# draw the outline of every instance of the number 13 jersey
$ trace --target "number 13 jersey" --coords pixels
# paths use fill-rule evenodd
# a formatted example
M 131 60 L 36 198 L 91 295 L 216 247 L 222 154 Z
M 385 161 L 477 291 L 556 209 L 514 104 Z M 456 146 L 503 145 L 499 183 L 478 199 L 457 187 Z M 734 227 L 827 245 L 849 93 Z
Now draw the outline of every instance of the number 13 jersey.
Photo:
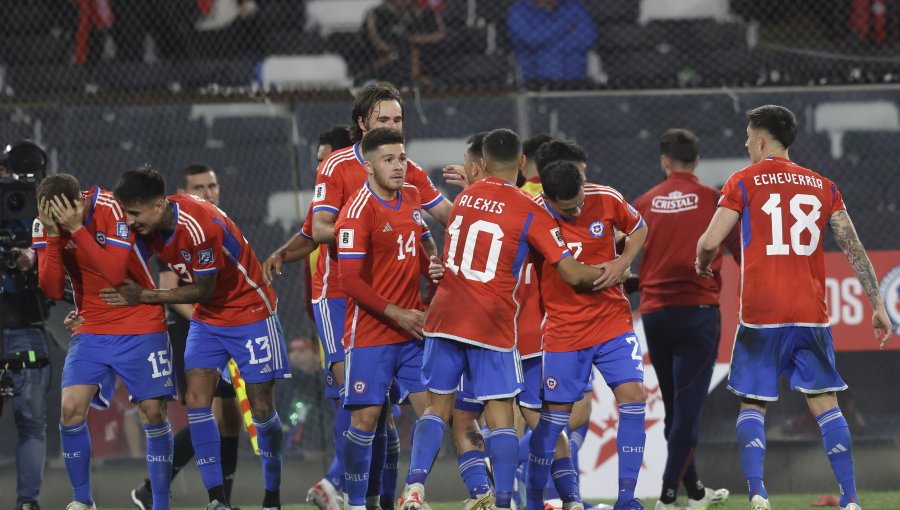
M 532 201 L 530 196 L 509 183 L 497 178 L 489 177 L 470 186 L 457 196 L 450 214 L 444 246 L 445 273 L 427 313 L 424 330 L 425 335 L 444 338 L 499 351 L 510 351 L 517 346 L 516 318 L 521 309 L 515 293 L 524 282 L 524 267 L 530 246 L 539 252 L 549 264 L 555 264 L 571 254 L 566 248 L 558 225 L 548 212 Z
M 733 174 L 724 186 L 718 205 L 740 213 L 742 252 L 740 321 L 747 327 L 828 326 L 828 317 L 825 298 L 825 277 L 822 235 L 832 214 L 845 208 L 841 194 L 833 182 L 784 158 L 768 158 Z

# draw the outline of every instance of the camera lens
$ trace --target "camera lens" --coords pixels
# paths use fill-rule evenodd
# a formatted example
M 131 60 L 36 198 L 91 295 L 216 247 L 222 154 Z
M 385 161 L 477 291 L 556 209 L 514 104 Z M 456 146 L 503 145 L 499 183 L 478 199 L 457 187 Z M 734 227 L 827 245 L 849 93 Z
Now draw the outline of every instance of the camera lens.
M 19 212 L 24 208 L 26 201 L 25 195 L 21 192 L 16 191 L 9 194 L 6 199 L 6 205 L 7 209 L 11 212 Z

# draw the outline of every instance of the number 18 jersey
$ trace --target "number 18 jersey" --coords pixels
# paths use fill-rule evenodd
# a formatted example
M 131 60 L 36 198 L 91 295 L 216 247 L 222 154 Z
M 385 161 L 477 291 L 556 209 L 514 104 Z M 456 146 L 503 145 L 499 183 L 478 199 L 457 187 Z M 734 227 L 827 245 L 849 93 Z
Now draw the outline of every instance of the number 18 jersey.
M 841 194 L 833 182 L 784 158 L 769 158 L 733 174 L 723 188 L 719 205 L 740 213 L 742 252 L 740 321 L 747 327 L 828 326 L 828 317 L 825 299 L 825 277 L 822 235 L 832 214 L 845 208 Z
M 524 268 L 530 247 L 538 251 L 548 263 L 555 264 L 571 254 L 566 248 L 558 225 L 548 212 L 532 201 L 529 195 L 503 180 L 491 177 L 472 185 L 458 195 L 451 210 L 444 246 L 445 273 L 427 313 L 424 329 L 426 335 L 444 338 L 499 351 L 510 351 L 518 345 L 516 319 L 522 309 L 516 291 L 524 282 Z

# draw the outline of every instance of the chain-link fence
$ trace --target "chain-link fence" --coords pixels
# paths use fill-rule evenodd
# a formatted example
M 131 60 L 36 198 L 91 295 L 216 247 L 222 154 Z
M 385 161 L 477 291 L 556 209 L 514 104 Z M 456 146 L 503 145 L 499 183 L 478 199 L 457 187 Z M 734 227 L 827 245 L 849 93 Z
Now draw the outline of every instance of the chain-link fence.
M 631 200 L 661 180 L 657 139 L 670 126 L 694 130 L 701 139 L 700 178 L 714 187 L 748 163 L 745 146 L 746 109 L 769 103 L 786 105 L 799 116 L 801 127 L 791 158 L 838 182 L 866 247 L 886 251 L 900 249 L 900 91 L 900 2 L 884 0 L 724 1 L 691 2 L 690 10 L 662 0 L 305 0 L 189 0 L 158 2 L 139 0 L 81 0 L 63 4 L 48 0 L 9 0 L 0 24 L 0 142 L 31 138 L 49 150 L 51 171 L 72 172 L 86 185 L 113 186 L 121 172 L 147 162 L 165 172 L 174 193 L 182 167 L 199 161 L 216 170 L 221 188 L 221 207 L 233 217 L 262 260 L 297 230 L 306 212 L 315 176 L 318 135 L 336 124 L 350 124 L 352 92 L 370 79 L 389 79 L 404 89 L 407 150 L 450 198 L 457 192 L 439 178 L 442 165 L 461 162 L 466 138 L 474 132 L 507 126 L 526 136 L 543 133 L 576 141 L 587 150 L 589 180 L 613 186 Z M 321 376 L 309 368 L 307 342 L 315 333 L 306 311 L 302 270 L 298 265 L 276 282 L 281 319 L 292 350 L 295 379 L 280 386 L 280 413 L 295 416 L 291 457 L 330 450 L 331 405 L 323 400 Z M 855 390 L 848 405 L 856 436 L 877 446 L 897 439 L 900 401 L 894 392 L 880 391 L 877 374 L 898 363 L 897 353 L 850 352 L 837 354 L 842 374 Z M 734 399 L 717 387 L 704 419 L 703 443 L 733 443 Z M 773 438 L 818 442 L 818 431 L 794 419 L 803 411 L 803 402 L 790 398 L 770 418 L 781 425 Z M 410 417 L 400 420 L 404 445 L 408 445 Z M 55 385 L 49 407 L 52 425 L 59 396 Z M 4 435 L 1 451 L 12 451 L 13 435 Z M 55 434 L 50 433 L 50 456 L 59 451 Z M 328 455 L 309 464 L 323 468 Z M 432 225 L 440 245 L 441 227 Z M 826 235 L 826 248 L 837 249 Z

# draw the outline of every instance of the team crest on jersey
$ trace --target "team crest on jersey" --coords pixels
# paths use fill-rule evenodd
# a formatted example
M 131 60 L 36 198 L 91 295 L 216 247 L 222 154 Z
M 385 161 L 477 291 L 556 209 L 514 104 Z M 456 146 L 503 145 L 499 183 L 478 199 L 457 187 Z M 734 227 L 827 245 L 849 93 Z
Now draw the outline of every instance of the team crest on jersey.
M 313 202 L 318 202 L 324 200 L 326 195 L 326 188 L 324 182 L 319 184 L 314 187 Z
M 417 225 L 421 225 L 422 223 L 422 218 L 420 210 L 417 208 L 413 210 L 412 217 L 414 221 Z
M 199 250 L 198 255 L 198 263 L 202 265 L 210 264 L 214 262 L 214 258 L 213 253 L 211 248 L 207 249 Z
M 557 389 L 558 385 L 558 381 L 555 377 L 551 376 L 545 380 L 545 385 L 548 390 L 553 391 Z
M 95 235 L 96 241 L 101 245 L 105 245 L 106 240 L 106 236 L 104 232 L 97 231 Z
M 896 266 L 886 273 L 886 276 L 881 280 L 880 288 L 889 317 L 893 325 L 894 333 L 900 333 L 900 266 Z
M 129 230 L 128 226 L 126 222 L 116 222 L 116 234 L 119 238 L 128 240 L 129 236 Z
M 559 227 L 551 229 L 551 233 L 553 237 L 557 243 L 559 247 L 561 247 L 565 246 L 565 242 L 561 233 L 561 231 Z
M 44 225 L 39 219 L 35 219 L 33 223 L 33 237 L 42 237 L 44 234 Z
M 330 387 L 331 386 L 333 386 L 335 382 L 334 377 L 331 373 L 327 373 L 326 376 L 326 385 Z
M 191 260 L 191 254 L 186 250 L 182 249 L 180 252 L 181 257 L 182 257 L 185 262 L 190 262 Z
M 353 388 L 354 392 L 358 395 L 362 395 L 366 393 L 368 388 L 366 381 L 358 380 L 353 383 Z
M 354 239 L 354 229 L 340 229 L 338 239 L 339 244 L 339 248 L 352 248 Z
M 599 220 L 591 223 L 589 227 L 589 231 L 591 235 L 595 238 L 600 238 L 604 234 L 605 228 L 604 224 Z

